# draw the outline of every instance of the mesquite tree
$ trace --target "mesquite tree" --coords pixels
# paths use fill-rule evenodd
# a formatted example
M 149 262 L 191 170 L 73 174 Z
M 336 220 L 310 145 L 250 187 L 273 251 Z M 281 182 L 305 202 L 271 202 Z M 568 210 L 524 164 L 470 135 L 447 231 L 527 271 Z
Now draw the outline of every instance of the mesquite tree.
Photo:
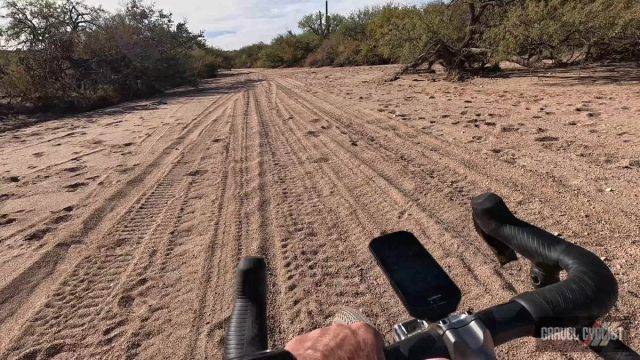
M 429 69 L 436 63 L 440 63 L 445 69 L 450 79 L 462 79 L 473 74 L 487 71 L 494 67 L 486 68 L 490 60 L 489 51 L 481 46 L 484 33 L 496 16 L 515 0 L 456 0 L 446 3 L 437 3 L 428 8 L 428 19 L 430 36 L 424 47 L 424 51 L 391 78 L 396 79 L 400 75 L 414 70 L 426 63 Z
M 493 49 L 494 57 L 515 62 L 528 67 L 541 65 L 545 63 L 556 66 L 569 65 L 577 62 L 607 60 L 629 60 L 640 59 L 640 1 L 636 0 L 528 0 L 522 2 L 521 6 L 510 6 L 498 25 L 488 29 L 485 39 L 488 47 Z
M 324 15 L 320 12 L 306 15 L 299 21 L 298 26 L 302 31 L 311 33 L 321 38 L 327 38 L 332 33 L 336 31 L 345 20 L 344 16 L 338 14 Z
M 499 61 L 511 61 L 527 67 L 546 66 L 562 66 L 582 62 L 608 59 L 623 60 L 637 60 L 640 56 L 640 1 L 636 0 L 455 0 L 428 5 L 425 9 L 428 37 L 424 44 L 424 51 L 391 78 L 395 79 L 400 75 L 414 70 L 426 63 L 429 69 L 436 63 L 440 63 L 445 69 L 449 78 L 458 79 L 497 70 Z
M 9 0 L 4 2 L 0 37 L 6 46 L 1 63 L 3 70 L 0 74 L 0 93 L 11 101 L 40 108 L 63 109 L 86 109 L 113 103 L 126 99 L 153 94 L 175 86 L 195 83 L 199 74 L 211 75 L 212 54 L 201 54 L 205 61 L 198 61 L 195 51 L 205 47 L 202 34 L 191 32 L 184 22 L 175 22 L 170 14 L 138 0 L 128 0 L 120 10 L 110 13 L 98 7 L 88 5 L 79 0 Z M 208 71 L 199 71 L 198 66 Z

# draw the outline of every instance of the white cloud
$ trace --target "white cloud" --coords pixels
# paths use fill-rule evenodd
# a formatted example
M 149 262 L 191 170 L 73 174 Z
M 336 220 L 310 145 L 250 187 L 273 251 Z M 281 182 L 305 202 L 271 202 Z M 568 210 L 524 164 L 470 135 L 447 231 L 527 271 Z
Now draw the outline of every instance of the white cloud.
M 173 12 L 175 18 L 179 20 L 187 19 L 190 27 L 194 31 L 204 31 L 209 44 L 225 49 L 236 49 L 259 41 L 268 42 L 278 34 L 290 30 L 297 30 L 297 22 L 304 14 L 325 9 L 323 0 L 304 0 L 300 1 L 284 0 L 261 1 L 255 0 L 216 0 L 212 1 L 192 0 L 154 0 L 155 6 Z M 330 11 L 345 14 L 363 7 L 388 3 L 388 0 L 344 0 L 342 1 L 329 1 Z M 122 0 L 85 0 L 89 4 L 102 6 L 108 10 L 114 10 L 121 4 Z M 407 0 L 398 2 L 415 4 L 426 2 L 418 0 Z

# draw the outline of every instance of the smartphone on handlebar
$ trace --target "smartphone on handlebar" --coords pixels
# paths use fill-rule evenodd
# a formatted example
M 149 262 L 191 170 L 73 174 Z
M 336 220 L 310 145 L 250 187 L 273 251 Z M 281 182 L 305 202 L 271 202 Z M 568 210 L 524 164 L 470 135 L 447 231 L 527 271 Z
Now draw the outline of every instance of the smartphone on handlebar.
M 456 310 L 461 300 L 461 291 L 444 270 L 412 233 L 402 231 L 381 236 L 372 240 L 369 245 L 371 253 L 391 284 L 396 293 L 411 316 L 416 318 L 433 322 L 442 319 Z

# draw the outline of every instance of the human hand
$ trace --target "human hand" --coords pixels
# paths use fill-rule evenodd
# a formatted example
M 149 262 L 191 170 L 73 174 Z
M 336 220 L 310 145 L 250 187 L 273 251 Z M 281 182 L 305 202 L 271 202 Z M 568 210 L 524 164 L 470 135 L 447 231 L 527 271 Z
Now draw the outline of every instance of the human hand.
M 328 327 L 315 330 L 311 332 L 297 337 L 288 342 L 285 348 L 299 360 L 384 360 L 384 356 L 383 352 L 384 344 L 382 337 L 374 328 L 364 323 L 360 322 L 348 325 L 344 324 L 334 324 Z

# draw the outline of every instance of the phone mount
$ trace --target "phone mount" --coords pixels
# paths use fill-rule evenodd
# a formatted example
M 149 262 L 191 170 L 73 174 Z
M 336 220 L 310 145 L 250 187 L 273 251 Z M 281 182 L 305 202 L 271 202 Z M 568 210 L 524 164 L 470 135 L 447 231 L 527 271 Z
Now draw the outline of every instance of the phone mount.
M 483 323 L 472 313 L 455 313 L 462 297 L 459 288 L 419 241 L 409 232 L 396 232 L 379 237 L 371 241 L 369 247 L 375 259 L 410 315 L 415 317 L 392 327 L 394 339 L 398 342 L 409 338 L 419 333 L 433 330 L 441 338 L 449 353 L 458 359 L 468 359 L 491 360 L 495 359 L 494 343 L 489 331 Z
M 418 240 L 409 232 L 401 231 L 384 235 L 372 240 L 369 245 L 369 249 L 399 298 L 410 315 L 417 319 L 433 322 L 437 321 L 456 311 L 461 299 L 461 291 L 445 271 Z M 407 324 L 406 330 L 412 327 L 418 326 L 420 324 Z M 400 333 L 405 330 L 399 329 Z

